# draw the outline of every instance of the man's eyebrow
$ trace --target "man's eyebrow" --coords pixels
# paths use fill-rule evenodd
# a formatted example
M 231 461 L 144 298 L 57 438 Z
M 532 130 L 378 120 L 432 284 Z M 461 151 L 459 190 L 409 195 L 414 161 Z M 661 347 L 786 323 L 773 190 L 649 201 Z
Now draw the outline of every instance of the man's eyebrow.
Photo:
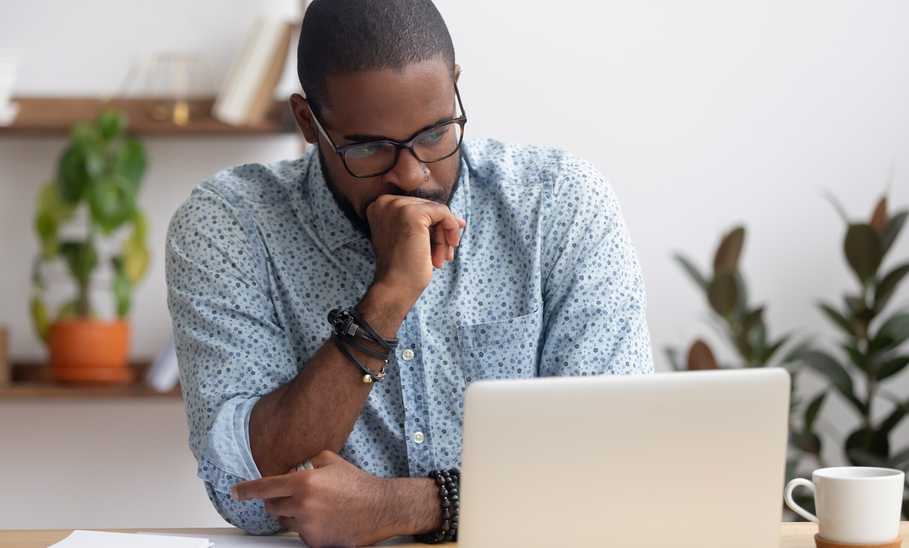
M 351 134 L 349 135 L 344 135 L 343 138 L 348 141 L 355 143 L 383 140 L 390 140 L 394 141 L 396 140 L 382 135 L 360 134 Z M 421 128 L 412 134 L 408 139 L 412 138 L 421 132 L 431 128 L 439 124 L 452 120 L 454 118 L 448 117 L 443 117 L 436 120 L 436 121 Z

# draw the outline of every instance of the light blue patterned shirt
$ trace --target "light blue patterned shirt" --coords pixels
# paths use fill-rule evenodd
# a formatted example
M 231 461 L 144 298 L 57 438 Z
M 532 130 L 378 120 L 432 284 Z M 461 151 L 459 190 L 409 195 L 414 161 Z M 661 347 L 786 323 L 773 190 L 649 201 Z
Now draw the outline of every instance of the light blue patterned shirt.
M 438 270 L 398 332 L 399 346 L 383 383 L 375 385 L 340 455 L 370 473 L 385 477 L 423 476 L 432 470 L 460 465 L 464 387 L 477 379 L 580 375 L 652 373 L 653 366 L 645 315 L 646 301 L 642 275 L 615 196 L 602 175 L 588 163 L 551 148 L 507 145 L 491 139 L 464 142 L 460 178 L 449 207 L 467 222 L 455 260 Z M 326 318 L 329 309 L 354 306 L 368 290 L 376 261 L 369 240 L 344 216 L 326 185 L 314 146 L 299 159 L 267 165 L 249 164 L 222 171 L 198 186 L 175 214 L 169 228 L 166 254 L 169 300 L 190 434 L 190 445 L 210 499 L 225 520 L 254 534 L 278 532 L 279 523 L 265 512 L 261 501 L 233 502 L 228 489 L 237 482 L 261 477 L 251 454 L 248 431 L 250 412 L 259 398 L 293 379 L 331 334 Z

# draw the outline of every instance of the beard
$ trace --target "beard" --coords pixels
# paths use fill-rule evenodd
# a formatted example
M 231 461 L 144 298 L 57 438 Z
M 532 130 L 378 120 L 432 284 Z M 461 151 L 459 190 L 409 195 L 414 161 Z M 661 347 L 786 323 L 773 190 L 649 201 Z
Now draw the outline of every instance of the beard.
M 378 196 L 365 204 L 362 212 L 358 212 L 351 203 L 340 191 L 332 179 L 326 168 L 326 164 L 321 147 L 318 147 L 318 153 L 323 176 L 327 186 L 337 205 L 358 232 L 371 240 L 371 230 L 365 216 L 365 212 L 368 207 Z M 418 189 L 410 192 L 398 189 L 387 194 L 399 196 L 407 196 L 432 201 L 449 207 L 452 198 L 459 184 L 461 172 L 460 151 L 458 151 L 458 168 L 453 182 L 448 193 L 441 191 L 425 191 Z

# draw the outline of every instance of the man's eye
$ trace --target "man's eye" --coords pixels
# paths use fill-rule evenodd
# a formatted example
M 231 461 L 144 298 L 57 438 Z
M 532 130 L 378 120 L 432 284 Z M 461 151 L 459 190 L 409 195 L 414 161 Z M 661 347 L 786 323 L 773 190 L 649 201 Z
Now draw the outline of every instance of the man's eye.
M 435 144 L 442 140 L 448 131 L 448 127 L 443 127 L 428 131 L 420 136 L 419 140 L 421 144 Z
M 367 143 L 348 148 L 346 154 L 353 158 L 365 158 L 379 153 L 386 148 L 383 144 L 375 143 Z

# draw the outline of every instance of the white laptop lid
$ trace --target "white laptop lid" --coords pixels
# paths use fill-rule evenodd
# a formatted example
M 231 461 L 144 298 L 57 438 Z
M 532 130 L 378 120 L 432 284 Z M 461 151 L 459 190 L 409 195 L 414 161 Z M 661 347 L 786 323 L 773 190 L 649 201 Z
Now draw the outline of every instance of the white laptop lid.
M 462 467 L 459 545 L 463 548 L 494 547 L 582 547 L 767 548 L 778 545 L 787 438 L 790 380 L 785 369 L 759 369 L 655 374 L 650 376 L 616 376 L 487 381 L 470 384 L 466 394 Z

